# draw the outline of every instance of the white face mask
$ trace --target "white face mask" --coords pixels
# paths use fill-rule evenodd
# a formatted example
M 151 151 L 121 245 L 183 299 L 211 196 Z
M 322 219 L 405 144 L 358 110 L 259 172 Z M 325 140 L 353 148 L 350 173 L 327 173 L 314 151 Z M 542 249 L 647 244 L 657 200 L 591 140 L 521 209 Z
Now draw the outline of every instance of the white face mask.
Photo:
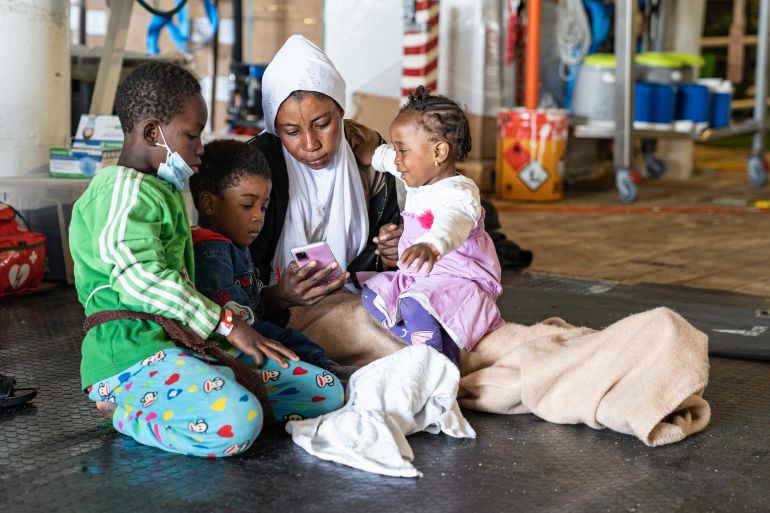
M 156 146 L 166 147 L 167 151 L 167 160 L 159 165 L 157 176 L 172 184 L 180 192 L 185 190 L 187 179 L 192 176 L 194 172 L 179 154 L 171 150 L 166 141 L 159 124 L 158 128 L 164 144 L 159 143 L 155 143 Z

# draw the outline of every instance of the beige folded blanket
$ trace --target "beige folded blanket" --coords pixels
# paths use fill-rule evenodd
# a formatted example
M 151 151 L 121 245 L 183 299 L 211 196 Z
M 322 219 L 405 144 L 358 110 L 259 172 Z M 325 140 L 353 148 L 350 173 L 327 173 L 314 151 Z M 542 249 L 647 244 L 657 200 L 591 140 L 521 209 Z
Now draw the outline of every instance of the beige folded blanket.
M 708 380 L 707 337 L 670 309 L 662 307 L 625 318 L 600 331 L 573 327 L 558 318 L 530 326 L 509 323 L 484 337 L 470 353 L 461 353 L 461 377 L 458 401 L 463 407 L 494 413 L 532 413 L 548 421 L 558 423 L 583 423 L 597 429 L 604 428 L 636 436 L 650 447 L 676 442 L 702 430 L 710 420 L 710 406 L 701 396 Z M 358 296 L 341 291 L 312 306 L 292 310 L 292 325 L 326 348 L 329 358 L 346 365 L 362 365 L 403 348 L 404 343 L 377 323 L 362 306 Z

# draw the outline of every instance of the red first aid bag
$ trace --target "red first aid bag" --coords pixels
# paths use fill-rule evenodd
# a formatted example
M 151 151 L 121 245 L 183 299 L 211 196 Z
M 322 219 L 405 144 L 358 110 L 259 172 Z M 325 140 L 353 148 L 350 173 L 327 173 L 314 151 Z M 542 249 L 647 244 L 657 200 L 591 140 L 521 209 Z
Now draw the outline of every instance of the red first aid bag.
M 0 202 L 0 297 L 16 294 L 37 288 L 42 281 L 46 260 L 46 240 L 43 234 L 21 229 L 17 222 L 17 217 L 23 220 L 16 210 L 9 205 Z

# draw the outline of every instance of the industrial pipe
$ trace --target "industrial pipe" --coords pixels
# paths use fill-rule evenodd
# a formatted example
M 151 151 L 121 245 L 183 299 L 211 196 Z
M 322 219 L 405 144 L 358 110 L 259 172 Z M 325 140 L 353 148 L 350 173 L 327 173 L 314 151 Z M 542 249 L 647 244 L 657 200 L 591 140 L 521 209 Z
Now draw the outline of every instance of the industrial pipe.
M 528 0 L 527 5 L 527 31 L 526 54 L 525 85 L 525 108 L 532 110 L 536 109 L 538 104 L 539 74 L 539 61 L 541 18 L 541 0 Z

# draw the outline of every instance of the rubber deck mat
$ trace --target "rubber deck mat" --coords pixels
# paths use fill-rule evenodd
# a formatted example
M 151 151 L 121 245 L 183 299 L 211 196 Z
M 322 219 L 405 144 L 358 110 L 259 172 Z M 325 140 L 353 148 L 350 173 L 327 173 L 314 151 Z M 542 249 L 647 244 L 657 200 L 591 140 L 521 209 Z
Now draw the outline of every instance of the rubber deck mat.
M 415 454 L 415 466 L 426 474 L 420 479 L 386 478 L 320 460 L 305 453 L 280 429 L 267 430 L 245 455 L 231 459 L 209 460 L 174 455 L 140 445 L 112 430 L 79 390 L 79 350 L 82 316 L 73 288 L 64 288 L 0 302 L 0 372 L 16 376 L 20 386 L 38 386 L 40 395 L 30 404 L 11 410 L 0 410 L 0 512 L 197 512 L 270 511 L 293 512 L 451 512 L 458 511 L 681 512 L 770 511 L 770 371 L 766 363 L 712 357 L 711 381 L 705 394 L 713 409 L 712 421 L 706 430 L 677 444 L 651 449 L 632 436 L 580 426 L 550 424 L 530 415 L 496 415 L 465 411 L 478 436 L 475 440 L 458 440 L 442 435 L 418 434 L 408 438 Z M 519 275 L 506 275 L 506 299 L 501 303 L 505 317 L 525 323 L 557 313 L 569 321 L 599 327 L 622 315 L 599 290 L 610 285 Z M 547 315 L 535 315 L 526 299 L 535 300 L 540 293 L 563 296 L 584 286 L 579 305 L 569 310 L 553 299 Z
M 503 273 L 503 293 L 498 304 L 506 320 L 524 324 L 532 324 L 556 315 L 573 324 L 599 329 L 629 315 L 664 305 L 678 312 L 696 327 L 709 336 L 709 352 L 711 356 L 722 356 L 756 360 L 770 360 L 770 299 L 730 292 L 651 284 L 625 285 L 614 282 L 529 274 Z

